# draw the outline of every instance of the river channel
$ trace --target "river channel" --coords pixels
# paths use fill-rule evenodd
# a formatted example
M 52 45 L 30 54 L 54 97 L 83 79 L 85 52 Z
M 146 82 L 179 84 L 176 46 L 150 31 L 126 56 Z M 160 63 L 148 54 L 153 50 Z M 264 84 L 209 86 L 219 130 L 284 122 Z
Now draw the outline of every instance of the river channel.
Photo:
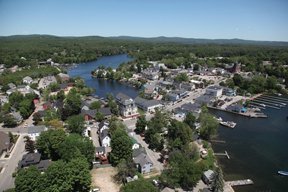
M 91 71 L 92 71 L 102 65 L 106 67 L 111 67 L 115 70 L 121 63 L 125 63 L 130 61 L 134 59 L 130 57 L 126 54 L 119 54 L 121 55 L 105 56 L 101 57 L 94 61 L 83 63 L 78 64 L 77 66 L 73 68 L 68 71 L 69 76 L 74 77 L 80 77 L 85 80 L 86 85 L 90 87 L 95 89 L 94 95 L 96 95 L 100 97 L 100 98 L 104 97 L 105 98 L 108 92 L 115 96 L 118 92 L 122 92 L 133 98 L 137 96 L 138 95 L 138 91 L 137 89 L 133 87 L 116 81 L 110 80 L 92 78 L 91 75 Z

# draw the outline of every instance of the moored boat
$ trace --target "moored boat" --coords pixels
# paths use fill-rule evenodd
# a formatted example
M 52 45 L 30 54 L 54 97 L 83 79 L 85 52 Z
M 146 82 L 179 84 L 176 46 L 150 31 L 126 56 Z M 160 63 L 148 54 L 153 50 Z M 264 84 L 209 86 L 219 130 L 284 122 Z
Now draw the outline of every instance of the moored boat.
M 288 171 L 278 171 L 278 174 L 285 176 L 288 176 Z

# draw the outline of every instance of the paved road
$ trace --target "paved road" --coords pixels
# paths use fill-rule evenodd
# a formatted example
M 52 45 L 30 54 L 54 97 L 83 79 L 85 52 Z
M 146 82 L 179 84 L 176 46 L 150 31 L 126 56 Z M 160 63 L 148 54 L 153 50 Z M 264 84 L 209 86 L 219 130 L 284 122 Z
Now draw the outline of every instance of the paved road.
M 93 143 L 95 147 L 99 147 L 100 146 L 99 139 L 97 132 L 99 123 L 94 123 L 96 124 L 90 125 L 88 126 L 91 127 L 91 136 Z
M 1 162 L 2 164 L 4 161 L 4 169 L 0 174 L 0 191 L 15 187 L 14 186 L 14 180 L 15 180 L 12 176 L 12 174 L 16 169 L 18 165 L 18 163 L 22 158 L 22 157 L 26 152 L 25 153 L 24 135 L 26 134 L 21 134 L 17 141 L 17 142 L 9 158 L 7 159 L 2 159 Z

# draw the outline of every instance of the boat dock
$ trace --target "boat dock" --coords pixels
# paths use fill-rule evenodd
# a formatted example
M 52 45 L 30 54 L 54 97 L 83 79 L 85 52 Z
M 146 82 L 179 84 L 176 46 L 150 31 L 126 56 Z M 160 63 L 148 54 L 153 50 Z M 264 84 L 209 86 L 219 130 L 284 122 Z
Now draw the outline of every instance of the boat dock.
M 242 180 L 228 181 L 224 182 L 231 186 L 236 186 L 251 185 L 255 183 L 250 179 L 244 179 L 246 180 Z
M 226 153 L 214 153 L 215 156 L 226 156 L 228 160 L 229 158 L 230 160 L 230 157 L 227 151 L 224 152 Z

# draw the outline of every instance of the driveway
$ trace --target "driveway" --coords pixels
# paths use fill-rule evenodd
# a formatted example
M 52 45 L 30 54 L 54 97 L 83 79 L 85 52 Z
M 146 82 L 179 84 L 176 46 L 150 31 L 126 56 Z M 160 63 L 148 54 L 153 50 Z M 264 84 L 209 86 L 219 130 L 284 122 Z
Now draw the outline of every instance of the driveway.
M 4 169 L 0 174 L 0 191 L 2 191 L 10 188 L 14 188 L 14 180 L 15 180 L 12 176 L 13 173 L 16 169 L 18 165 L 18 163 L 22 158 L 22 156 L 26 153 L 25 149 L 24 138 L 25 134 L 20 134 L 20 135 L 14 148 L 12 152 L 11 153 L 9 158 L 4 158 L 0 161 L 4 164 Z

